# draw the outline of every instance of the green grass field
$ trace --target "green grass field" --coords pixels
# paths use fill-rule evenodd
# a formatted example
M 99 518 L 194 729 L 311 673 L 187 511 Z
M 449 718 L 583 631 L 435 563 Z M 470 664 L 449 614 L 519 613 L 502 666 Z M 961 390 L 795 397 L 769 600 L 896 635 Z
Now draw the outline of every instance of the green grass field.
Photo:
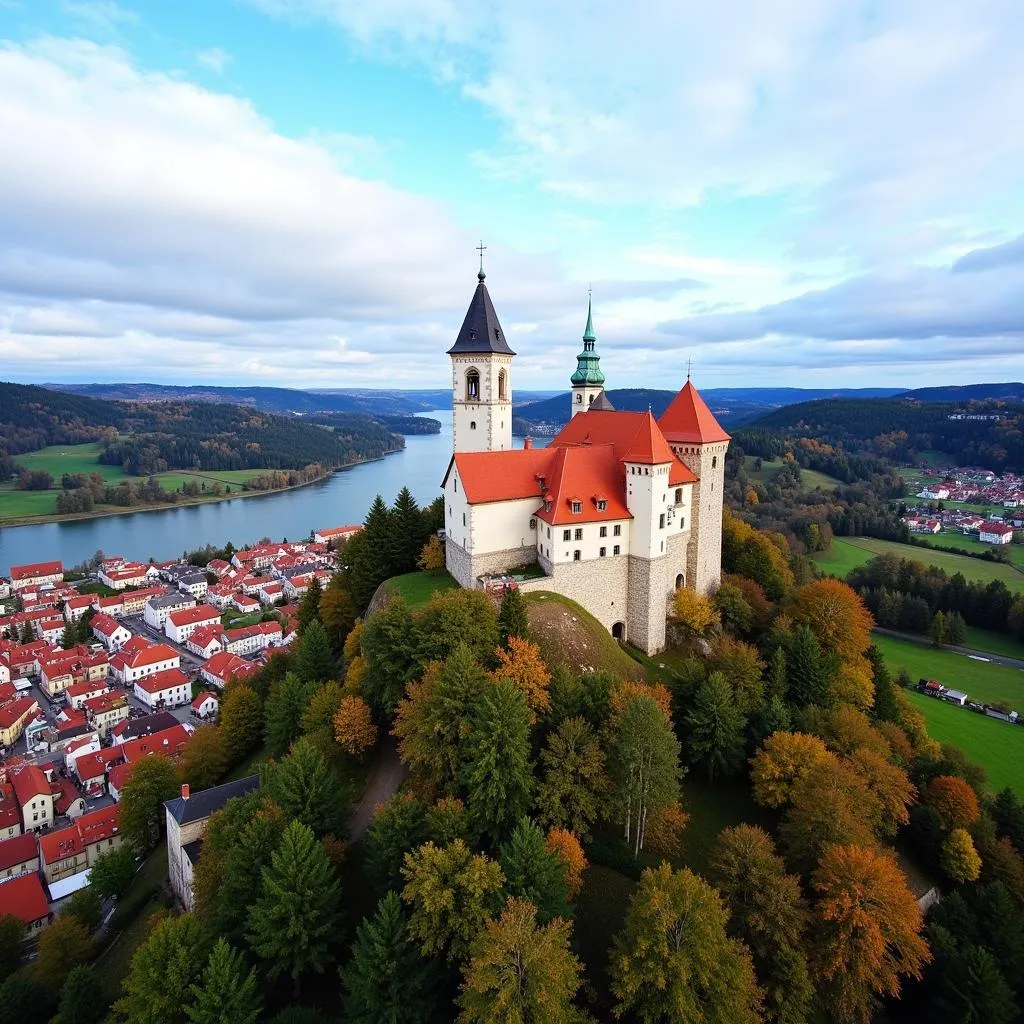
M 747 456 L 745 460 L 745 469 L 750 480 L 765 483 L 769 482 L 777 475 L 783 464 L 781 460 L 762 460 L 761 470 L 754 469 L 755 456 Z M 825 490 L 831 490 L 841 485 L 841 481 L 826 474 L 814 470 L 801 468 L 801 481 L 805 490 L 813 490 L 819 487 Z
M 965 655 L 933 648 L 886 636 L 874 635 L 873 642 L 883 654 L 893 674 L 905 667 L 915 684 L 920 678 L 933 678 L 950 687 L 967 692 L 970 698 L 985 703 L 1005 702 L 1024 712 L 1024 670 L 1008 667 L 991 662 L 976 661 Z
M 422 572 L 410 573 L 394 577 L 387 581 L 387 589 L 402 596 L 411 608 L 426 603 L 436 593 L 454 589 L 459 586 L 446 570 L 439 572 Z
M 965 630 L 965 641 L 962 646 L 985 652 L 993 653 L 1024 660 L 1024 644 L 1003 633 L 998 633 L 976 627 L 967 626 Z
M 938 741 L 951 743 L 962 749 L 971 759 L 985 768 L 988 774 L 989 788 L 993 793 L 1009 785 L 1019 795 L 1024 797 L 1024 727 L 1002 722 L 912 691 L 906 691 L 909 699 L 924 714 L 929 734 Z
M 15 462 L 26 469 L 50 472 L 59 488 L 61 475 L 65 473 L 78 474 L 99 473 L 106 480 L 117 481 L 125 475 L 121 467 L 112 465 L 102 465 L 98 461 L 101 448 L 97 442 L 87 444 L 50 446 L 35 452 L 15 456 Z
M 834 538 L 831 550 L 815 555 L 814 562 L 826 573 L 843 578 L 854 568 L 864 564 L 872 558 L 882 554 L 892 553 L 899 557 L 918 561 L 941 569 L 952 575 L 960 571 L 967 580 L 987 583 L 993 580 L 1002 580 L 1012 592 L 1024 593 L 1024 574 L 1008 564 L 991 562 L 939 550 L 864 537 Z
M 981 543 L 977 538 L 957 533 L 941 533 L 931 536 L 927 536 L 928 543 L 943 548 L 955 548 L 980 553 L 993 550 L 995 546 Z M 1024 544 L 1012 543 L 1004 546 L 1010 557 L 1011 564 L 1024 567 Z

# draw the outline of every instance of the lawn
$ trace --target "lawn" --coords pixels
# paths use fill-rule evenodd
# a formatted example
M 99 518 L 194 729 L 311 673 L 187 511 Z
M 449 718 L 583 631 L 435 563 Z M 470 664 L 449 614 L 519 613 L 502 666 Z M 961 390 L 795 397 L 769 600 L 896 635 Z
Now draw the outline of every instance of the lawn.
M 62 474 L 84 474 L 99 473 L 104 480 L 116 481 L 126 476 L 119 465 L 105 465 L 98 462 L 101 447 L 98 443 L 49 446 L 38 451 L 15 456 L 16 464 L 30 470 L 48 471 L 53 476 L 55 484 L 59 487 Z
M 977 538 L 957 533 L 946 532 L 926 537 L 929 544 L 944 548 L 958 548 L 964 550 L 981 553 L 995 550 L 995 546 L 981 543 Z M 1024 567 L 1024 545 L 1016 543 L 1012 543 L 1004 546 L 1010 557 L 1011 564 Z
M 762 460 L 761 470 L 754 469 L 755 456 L 747 456 L 745 460 L 745 469 L 750 480 L 767 484 L 777 475 L 783 464 L 781 460 Z M 813 490 L 819 487 L 825 490 L 830 490 L 840 486 L 842 482 L 835 478 L 823 473 L 814 470 L 801 468 L 801 482 L 805 490 Z
M 1024 727 L 1002 722 L 912 691 L 906 691 L 908 698 L 924 714 L 929 734 L 938 741 L 952 743 L 964 751 L 971 759 L 985 768 L 988 774 L 989 788 L 993 793 L 1009 785 L 1019 796 L 1024 797 Z
M 1008 564 L 984 561 L 979 559 L 934 549 L 865 537 L 844 537 L 834 539 L 830 550 L 816 555 L 814 559 L 817 565 L 828 574 L 843 577 L 854 568 L 879 555 L 889 553 L 941 569 L 952 575 L 960 571 L 968 581 L 990 582 L 1001 579 L 1012 592 L 1024 593 L 1024 574 Z
M 1003 633 L 998 633 L 967 625 L 965 629 L 965 641 L 962 646 L 983 652 L 987 652 L 1024 660 L 1024 644 Z
M 389 579 L 386 584 L 388 590 L 401 596 L 410 607 L 416 607 L 429 601 L 434 594 L 458 588 L 458 584 L 446 570 L 432 572 L 417 572 L 400 575 Z
M 1007 667 L 991 662 L 976 661 L 965 655 L 933 648 L 886 636 L 874 635 L 872 640 L 885 657 L 894 676 L 901 668 L 906 668 L 914 684 L 921 678 L 933 678 L 950 687 L 967 692 L 971 699 L 984 703 L 1004 702 L 1024 712 L 1024 670 Z

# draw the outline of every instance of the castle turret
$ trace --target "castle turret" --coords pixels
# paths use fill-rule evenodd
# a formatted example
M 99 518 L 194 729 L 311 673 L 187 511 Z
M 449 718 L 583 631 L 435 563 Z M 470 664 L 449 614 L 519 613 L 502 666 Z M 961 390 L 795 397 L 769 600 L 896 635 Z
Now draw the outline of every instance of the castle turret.
M 508 345 L 485 284 L 485 274 L 481 260 L 477 287 L 454 345 L 448 351 L 452 364 L 453 408 L 453 451 L 460 452 L 511 450 L 512 446 L 512 412 L 511 363 L 514 353 Z
M 605 378 L 600 368 L 600 358 L 596 351 L 596 338 L 592 321 L 592 304 L 588 298 L 588 314 L 586 327 L 583 337 L 584 347 L 577 357 L 578 367 L 571 377 L 571 416 L 587 411 L 603 392 Z

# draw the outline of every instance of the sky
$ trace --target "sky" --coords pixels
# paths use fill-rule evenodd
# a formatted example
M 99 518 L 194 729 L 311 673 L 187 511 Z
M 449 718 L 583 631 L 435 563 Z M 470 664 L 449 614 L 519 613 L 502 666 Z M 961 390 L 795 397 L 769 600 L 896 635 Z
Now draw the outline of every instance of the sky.
M 1024 379 L 1024 9 L 1019 0 L 638 0 L 629 5 L 570 0 L 0 0 L 0 378 L 24 382 L 117 381 L 307 387 L 441 387 L 450 380 L 447 356 L 476 284 L 480 239 L 491 297 L 516 356 L 513 387 L 567 389 L 586 320 L 588 288 L 607 387 L 672 387 L 684 381 L 688 359 L 698 387 L 905 387 Z

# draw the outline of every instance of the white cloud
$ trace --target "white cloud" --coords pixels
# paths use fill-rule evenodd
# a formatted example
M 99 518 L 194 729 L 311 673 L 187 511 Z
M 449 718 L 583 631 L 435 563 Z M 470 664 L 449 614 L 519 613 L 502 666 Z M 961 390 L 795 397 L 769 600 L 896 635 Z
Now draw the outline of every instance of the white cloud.
M 196 61 L 204 67 L 218 74 L 222 74 L 233 59 L 231 54 L 220 47 L 212 47 L 201 51 L 196 54 Z
M 62 0 L 61 10 L 79 24 L 95 32 L 107 35 L 113 34 L 121 28 L 137 24 L 139 20 L 137 13 L 110 0 Z

